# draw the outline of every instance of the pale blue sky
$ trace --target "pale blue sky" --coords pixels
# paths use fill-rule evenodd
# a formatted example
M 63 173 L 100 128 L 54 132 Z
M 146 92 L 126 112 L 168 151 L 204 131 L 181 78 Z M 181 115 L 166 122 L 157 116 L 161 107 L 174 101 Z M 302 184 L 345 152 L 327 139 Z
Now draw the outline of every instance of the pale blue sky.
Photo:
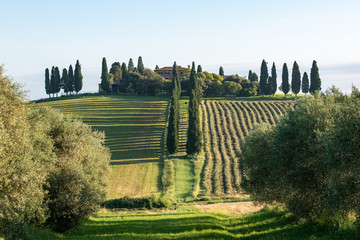
M 245 1 L 237 0 L 207 1 L 199 0 L 167 1 L 163 0 L 113 1 L 84 1 L 80 0 L 60 1 L 35 0 L 29 1 L 11 0 L 7 1 L 1 0 L 0 5 L 1 38 L 0 43 L 0 63 L 4 64 L 8 74 L 14 77 L 15 81 L 26 83 L 26 89 L 31 90 L 30 97 L 34 99 L 46 97 L 44 89 L 44 71 L 46 67 L 57 66 L 61 69 L 80 60 L 84 77 L 84 91 L 93 92 L 97 90 L 97 85 L 100 81 L 101 59 L 105 56 L 109 65 L 114 61 L 127 62 L 131 56 L 136 64 L 138 56 L 142 55 L 145 66 L 153 69 L 157 63 L 160 66 L 171 65 L 175 59 L 179 65 L 186 66 L 194 61 L 210 72 L 217 72 L 220 65 L 224 66 L 225 74 L 233 74 L 246 75 L 249 69 L 258 73 L 263 58 L 269 63 L 269 69 L 274 60 L 280 77 L 282 64 L 286 62 L 290 68 L 296 59 L 302 71 L 310 71 L 312 60 L 317 60 L 323 84 L 323 89 L 334 84 L 347 92 L 353 84 L 360 86 L 360 0 L 313 0 L 291 1 L 277 0 L 269 1 L 261 0 Z

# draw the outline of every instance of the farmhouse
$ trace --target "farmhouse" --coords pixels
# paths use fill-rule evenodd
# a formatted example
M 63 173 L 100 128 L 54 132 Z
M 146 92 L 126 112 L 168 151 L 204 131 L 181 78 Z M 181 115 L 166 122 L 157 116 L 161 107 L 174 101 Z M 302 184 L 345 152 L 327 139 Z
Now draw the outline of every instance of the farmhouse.
M 161 67 L 163 68 L 155 69 L 154 71 L 166 79 L 172 79 L 173 75 L 173 67 Z M 184 68 L 180 66 L 177 66 L 176 68 L 180 77 L 185 73 L 185 71 L 189 70 L 190 66 L 187 67 L 189 68 Z

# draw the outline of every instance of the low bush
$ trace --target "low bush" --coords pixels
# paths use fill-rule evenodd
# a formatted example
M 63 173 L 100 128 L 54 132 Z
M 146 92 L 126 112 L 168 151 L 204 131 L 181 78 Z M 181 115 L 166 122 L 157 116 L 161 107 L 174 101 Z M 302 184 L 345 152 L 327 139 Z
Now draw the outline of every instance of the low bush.
M 119 209 L 123 208 L 130 209 L 147 209 L 160 208 L 167 207 L 171 206 L 174 203 L 163 197 L 160 197 L 156 195 L 152 195 L 152 196 L 141 198 L 132 198 L 127 196 L 117 199 L 108 200 L 102 203 L 101 206 L 107 209 Z

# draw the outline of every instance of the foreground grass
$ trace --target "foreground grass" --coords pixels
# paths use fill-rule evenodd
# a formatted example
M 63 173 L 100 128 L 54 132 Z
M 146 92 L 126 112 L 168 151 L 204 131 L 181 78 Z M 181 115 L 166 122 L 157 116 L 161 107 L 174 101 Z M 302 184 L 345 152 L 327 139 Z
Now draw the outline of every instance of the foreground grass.
M 167 123 L 166 121 L 168 100 L 168 97 L 132 96 L 108 95 L 110 96 L 75 96 L 60 98 L 51 101 L 38 103 L 34 106 L 48 106 L 59 109 L 68 116 L 79 118 L 97 130 L 105 132 L 106 138 L 105 143 L 110 149 L 112 155 L 111 164 L 112 173 L 109 177 L 109 185 L 107 189 L 107 198 L 112 199 L 124 196 L 141 197 L 149 195 L 160 191 L 160 176 L 159 161 L 163 154 L 164 144 L 163 133 Z
M 57 235 L 46 232 L 33 233 L 33 237 L 42 236 L 38 239 L 64 239 L 71 240 L 76 239 L 80 240 L 85 239 L 103 239 L 107 240 L 116 239 L 300 239 L 356 239 L 353 230 L 347 230 L 338 231 L 334 229 L 317 227 L 303 221 L 299 221 L 293 216 L 284 211 L 264 211 L 252 214 L 239 216 L 230 216 L 220 213 L 206 214 L 183 208 L 170 212 L 126 214 L 115 212 L 106 212 L 90 218 L 81 228 L 69 236 Z

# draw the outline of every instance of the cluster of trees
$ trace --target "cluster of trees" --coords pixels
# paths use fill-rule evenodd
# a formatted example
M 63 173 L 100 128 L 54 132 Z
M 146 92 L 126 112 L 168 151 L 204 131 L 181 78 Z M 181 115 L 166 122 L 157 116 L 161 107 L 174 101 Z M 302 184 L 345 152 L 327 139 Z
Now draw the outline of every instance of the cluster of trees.
M 198 65 L 197 70 L 196 76 L 198 80 L 199 84 L 199 90 L 200 96 L 204 96 L 208 97 L 215 96 L 224 96 L 228 95 L 245 96 L 252 96 L 257 95 L 258 83 L 258 76 L 250 71 L 249 73 L 248 80 L 244 77 L 240 77 L 237 75 L 224 76 L 224 70 L 222 66 L 219 69 L 219 74 L 211 73 L 204 71 L 203 73 L 201 65 Z M 191 80 L 187 77 L 182 80 L 184 88 L 188 93 L 190 95 L 189 81 Z
M 11 239 L 25 239 L 30 225 L 45 226 L 60 232 L 69 232 L 78 226 L 96 210 L 105 197 L 104 185 L 106 180 L 110 155 L 108 148 L 104 147 L 104 134 L 94 131 L 90 127 L 79 121 L 64 117 L 61 113 L 50 108 L 36 108 L 24 102 L 25 95 L 18 84 L 12 82 L 11 78 L 3 75 L 3 67 L 0 66 L 0 190 L 0 238 Z
M 187 135 L 186 151 L 188 155 L 195 154 L 201 152 L 203 144 L 202 141 L 202 133 L 200 123 L 200 98 L 199 83 L 197 78 L 197 74 L 195 70 L 195 64 L 193 61 L 190 76 L 189 86 L 190 90 L 190 98 L 188 106 L 189 116 L 189 121 Z M 170 154 L 178 153 L 179 132 L 180 112 L 180 105 L 181 85 L 179 75 L 176 68 L 176 61 L 173 66 L 172 93 L 170 103 L 170 112 L 167 133 L 167 148 Z M 199 65 L 197 70 L 201 70 L 201 66 Z
M 291 85 L 289 82 L 289 75 L 288 68 L 285 62 L 282 69 L 282 82 L 279 88 L 285 95 L 285 97 L 289 93 L 290 89 L 295 96 L 299 93 L 301 89 L 304 94 L 310 93 L 313 94 L 317 91 L 321 91 L 321 80 L 319 74 L 319 70 L 317 66 L 317 62 L 314 60 L 312 64 L 311 72 L 310 77 L 310 81 L 307 73 L 305 71 L 302 78 L 300 73 L 299 66 L 295 60 L 293 65 L 292 72 Z M 274 95 L 277 89 L 277 76 L 275 63 L 273 63 L 271 70 L 271 76 L 269 76 L 267 64 L 265 60 L 263 60 L 261 66 L 260 80 L 259 84 L 260 90 L 259 92 L 264 95 Z
M 103 94 L 116 93 L 122 93 L 144 95 L 155 95 L 161 93 L 167 93 L 172 95 L 173 88 L 172 83 L 153 71 L 145 68 L 141 56 L 138 59 L 137 67 L 135 67 L 132 59 L 130 59 L 127 67 L 126 63 L 114 62 L 109 71 L 105 57 L 102 61 L 102 68 L 100 90 Z M 243 78 L 236 75 L 232 75 L 225 78 L 223 66 L 219 68 L 219 74 L 211 73 L 202 70 L 201 64 L 197 66 L 196 76 L 198 80 L 199 92 L 200 96 L 224 96 L 228 95 L 249 96 L 257 95 L 258 81 L 258 76 L 254 73 L 249 74 L 249 79 Z M 190 83 L 190 69 L 184 71 L 180 78 L 180 74 L 179 76 L 181 88 L 185 94 L 190 95 L 191 94 Z M 155 69 L 160 68 L 156 65 Z
M 356 222 L 360 223 L 360 207 L 359 203 L 360 189 L 360 167 L 359 162 L 360 150 L 359 146 L 360 138 L 360 97 L 359 90 L 354 87 L 351 96 L 344 96 L 339 90 L 331 91 L 330 96 L 320 96 L 316 94 L 315 97 L 302 99 L 297 102 L 294 110 L 289 110 L 279 124 L 273 127 L 261 125 L 254 129 L 246 139 L 242 147 L 241 160 L 244 170 L 244 177 L 243 186 L 255 200 L 268 203 L 283 203 L 292 212 L 299 216 L 312 220 L 330 219 L 337 220 L 339 216 L 346 217 L 351 214 L 356 217 Z
M 173 77 L 171 86 L 172 88 L 172 93 L 170 101 L 170 110 L 167 135 L 167 148 L 170 154 L 173 154 L 178 152 L 179 133 L 180 111 L 180 103 L 181 87 L 180 80 L 176 67 L 176 62 L 174 62 L 173 69 Z
M 165 79 L 151 70 L 145 68 L 141 56 L 139 56 L 138 61 L 137 67 L 135 67 L 132 58 L 129 59 L 128 67 L 126 63 L 114 62 L 108 72 L 107 64 L 105 56 L 102 61 L 102 68 L 100 88 L 100 92 L 105 94 L 114 93 L 123 93 L 143 95 L 155 95 L 160 92 L 165 90 L 170 87 L 170 82 L 165 80 Z
M 78 59 L 75 65 L 75 72 L 74 72 L 71 64 L 68 71 L 66 68 L 64 68 L 60 77 L 59 67 L 51 67 L 51 75 L 48 68 L 46 68 L 45 73 L 45 88 L 46 92 L 51 98 L 51 94 L 58 96 L 58 93 L 63 89 L 66 95 L 76 92 L 76 94 L 81 91 L 83 84 L 83 77 L 81 71 L 81 66 Z

